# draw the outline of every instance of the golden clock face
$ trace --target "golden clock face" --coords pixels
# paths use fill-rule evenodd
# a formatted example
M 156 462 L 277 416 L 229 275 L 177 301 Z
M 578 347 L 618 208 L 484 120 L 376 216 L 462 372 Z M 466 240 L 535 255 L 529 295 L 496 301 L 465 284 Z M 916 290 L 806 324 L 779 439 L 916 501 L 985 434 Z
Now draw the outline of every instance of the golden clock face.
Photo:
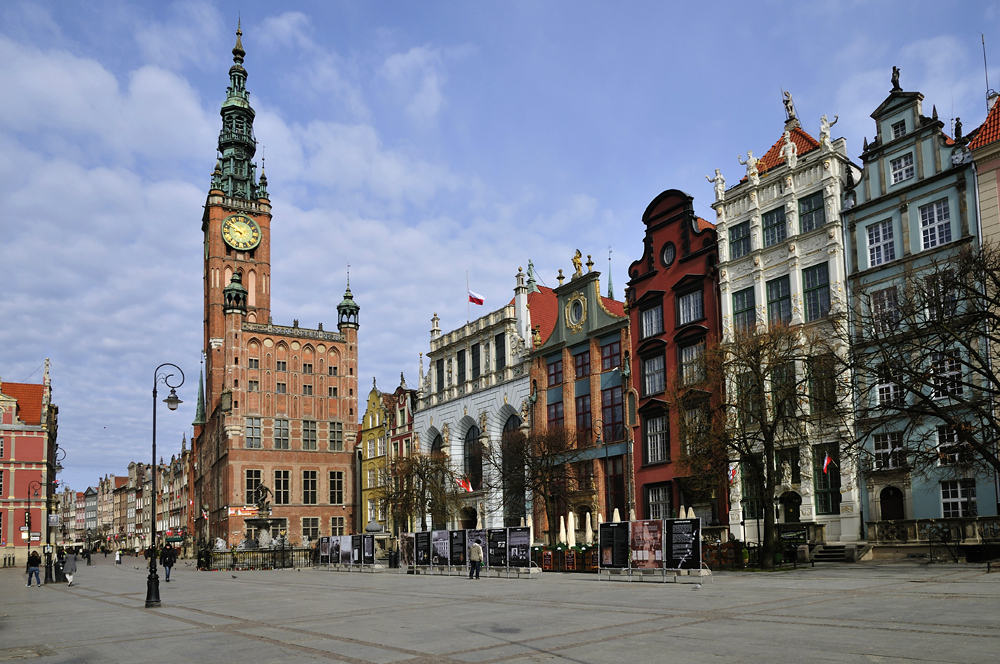
M 243 251 L 253 249 L 259 244 L 261 237 L 261 230 L 256 221 L 246 215 L 237 214 L 228 216 L 223 222 L 222 227 L 223 240 L 232 248 Z

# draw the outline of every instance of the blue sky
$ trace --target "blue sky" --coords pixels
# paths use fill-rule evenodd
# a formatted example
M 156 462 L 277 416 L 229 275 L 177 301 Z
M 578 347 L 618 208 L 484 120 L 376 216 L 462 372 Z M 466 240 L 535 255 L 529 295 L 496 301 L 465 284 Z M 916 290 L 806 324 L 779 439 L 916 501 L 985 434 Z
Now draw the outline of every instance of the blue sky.
M 984 120 L 986 87 L 980 33 L 985 33 L 994 87 L 1000 88 L 1000 39 L 997 2 L 701 2 L 419 2 L 12 2 L 0 7 L 0 345 L 0 377 L 9 381 L 40 381 L 43 359 L 50 357 L 55 402 L 60 406 L 59 443 L 69 452 L 63 478 L 77 491 L 150 455 L 152 369 L 162 362 L 178 363 L 188 375 L 178 413 L 159 412 L 158 451 L 167 458 L 191 432 L 202 337 L 200 213 L 209 184 L 238 15 L 242 15 L 248 82 L 272 200 L 273 311 L 275 323 L 333 327 L 349 263 L 353 293 L 361 308 L 359 383 L 363 394 L 375 376 L 381 389 L 392 390 L 402 373 L 416 386 L 418 353 L 427 351 L 431 314 L 438 312 L 447 331 L 465 322 L 466 281 L 487 300 L 472 316 L 496 309 L 511 297 L 515 272 L 532 258 L 543 283 L 554 287 L 558 268 L 568 272 L 575 248 L 593 256 L 606 288 L 609 246 L 616 294 L 620 300 L 628 264 L 641 255 L 643 209 L 660 191 L 676 187 L 693 195 L 698 213 L 714 222 L 712 187 L 703 177 L 719 167 L 732 186 L 743 173 L 735 158 L 749 149 L 761 156 L 782 131 L 781 89 L 792 91 L 804 129 L 817 136 L 820 115 L 840 116 L 832 135 L 845 136 L 852 159 L 875 130 L 869 115 L 889 93 L 891 66 L 900 66 L 903 89 L 921 91 L 946 122 L 960 115 L 967 131 Z

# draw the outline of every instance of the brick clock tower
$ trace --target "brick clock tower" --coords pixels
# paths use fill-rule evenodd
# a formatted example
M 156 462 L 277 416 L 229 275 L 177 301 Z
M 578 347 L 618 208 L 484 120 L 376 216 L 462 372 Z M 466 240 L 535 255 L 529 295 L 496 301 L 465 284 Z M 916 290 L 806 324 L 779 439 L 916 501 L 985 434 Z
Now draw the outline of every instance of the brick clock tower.
M 192 461 L 197 501 L 193 526 L 200 539 L 214 542 L 217 537 L 234 546 L 245 539 L 266 539 L 244 524 L 244 517 L 257 516 L 256 498 L 266 496 L 272 518 L 271 537 L 287 537 L 291 546 L 313 541 L 321 535 L 349 534 L 353 523 L 354 487 L 351 451 L 357 430 L 357 337 L 359 308 L 348 287 L 337 307 L 337 332 L 301 328 L 296 319 L 291 326 L 274 325 L 271 315 L 271 271 L 270 248 L 272 214 L 264 170 L 257 179 L 253 126 L 254 114 L 246 87 L 242 33 L 238 28 L 226 99 L 220 108 L 223 123 L 218 145 L 220 156 L 213 173 L 202 222 L 204 241 L 204 347 L 206 370 L 199 387 Z

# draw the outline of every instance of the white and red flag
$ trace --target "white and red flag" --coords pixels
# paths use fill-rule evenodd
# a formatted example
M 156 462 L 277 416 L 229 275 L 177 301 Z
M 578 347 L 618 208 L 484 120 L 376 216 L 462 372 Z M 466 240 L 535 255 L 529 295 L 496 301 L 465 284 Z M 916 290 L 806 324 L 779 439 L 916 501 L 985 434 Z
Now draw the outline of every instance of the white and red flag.
M 827 451 L 824 459 L 823 468 L 823 473 L 826 474 L 828 473 L 828 467 L 831 465 L 835 466 L 837 465 Z
M 734 483 L 737 473 L 738 468 L 739 467 L 734 465 L 731 469 L 729 473 L 729 483 L 732 484 Z
M 475 292 L 470 289 L 468 292 L 469 302 L 479 305 L 484 305 L 484 297 Z
M 461 488 L 468 492 L 473 492 L 474 490 L 469 479 L 467 478 L 456 478 L 456 481 Z

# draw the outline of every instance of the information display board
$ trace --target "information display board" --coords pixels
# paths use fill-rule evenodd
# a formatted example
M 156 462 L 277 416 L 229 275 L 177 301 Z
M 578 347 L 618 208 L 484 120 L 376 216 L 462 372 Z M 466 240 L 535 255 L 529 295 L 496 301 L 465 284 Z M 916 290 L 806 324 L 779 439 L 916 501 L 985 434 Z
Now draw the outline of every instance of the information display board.
M 632 566 L 636 568 L 651 569 L 663 568 L 663 520 L 640 520 L 631 522 L 630 546 Z
M 400 564 L 406 566 L 413 566 L 415 559 L 414 550 L 415 544 L 414 533 L 404 533 L 400 535 L 399 542 Z
M 700 569 L 702 556 L 701 547 L 701 521 L 699 517 L 694 519 L 664 519 L 664 554 L 665 566 L 669 569 Z
M 507 545 L 508 534 L 506 528 L 494 528 L 488 530 L 488 546 L 487 557 L 489 567 L 497 567 L 495 568 L 507 567 L 508 561 L 508 543 Z
M 628 522 L 608 523 L 600 523 L 599 533 L 600 563 L 601 568 L 626 568 L 628 564 L 630 531 Z
M 450 566 L 464 567 L 466 564 L 467 556 L 466 533 L 465 529 L 464 530 L 450 531 Z
M 330 560 L 330 537 L 321 535 L 319 543 L 320 564 L 329 564 Z
M 568 571 L 577 571 L 577 551 L 571 548 L 566 550 L 564 559 L 565 561 L 565 569 Z
M 363 553 L 362 562 L 366 565 L 373 565 L 375 561 L 374 556 L 375 540 L 375 536 L 371 534 L 362 535 L 363 541 Z
M 449 552 L 450 544 L 449 531 L 445 530 L 438 530 L 431 533 L 431 564 L 437 566 L 448 566 L 450 558 Z
M 361 555 L 362 543 L 362 535 L 352 535 L 351 548 L 352 553 L 351 560 L 351 565 L 361 565 L 362 563 Z
M 508 562 L 510 567 L 524 568 L 530 567 L 530 527 L 513 527 L 508 529 Z
M 342 535 L 340 538 L 340 564 L 347 566 L 351 565 L 352 551 L 352 536 L 348 535 Z
M 426 566 L 431 564 L 431 532 L 422 531 L 415 533 L 415 565 Z

